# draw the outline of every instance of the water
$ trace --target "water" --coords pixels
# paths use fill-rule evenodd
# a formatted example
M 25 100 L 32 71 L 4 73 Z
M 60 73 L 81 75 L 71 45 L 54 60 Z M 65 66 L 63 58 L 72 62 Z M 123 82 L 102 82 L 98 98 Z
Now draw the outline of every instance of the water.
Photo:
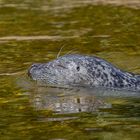
M 140 43 L 139 39 L 140 35 L 140 4 L 139 0 L 132 1 L 128 0 L 123 2 L 119 0 L 110 1 L 98 0 L 48 0 L 37 1 L 29 0 L 6 0 L 8 1 L 0 0 L 0 139 L 5 140 L 28 139 L 69 140 L 78 139 L 83 140 L 87 139 L 116 140 L 137 140 L 140 136 L 140 100 L 139 93 L 135 93 L 123 91 L 112 91 L 100 89 L 72 89 L 50 88 L 38 87 L 30 81 L 26 74 L 28 67 L 35 62 L 46 62 L 55 59 L 61 47 L 64 46 L 61 56 L 73 50 L 73 53 L 93 55 L 106 59 L 122 69 L 140 74 Z

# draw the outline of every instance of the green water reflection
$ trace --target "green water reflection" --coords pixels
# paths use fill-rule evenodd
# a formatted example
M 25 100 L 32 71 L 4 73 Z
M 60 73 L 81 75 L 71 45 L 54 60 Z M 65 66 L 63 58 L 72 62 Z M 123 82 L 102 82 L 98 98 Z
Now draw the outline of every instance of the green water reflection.
M 1 0 L 0 3 L 0 112 L 0 139 L 4 140 L 17 139 L 47 139 L 51 140 L 62 139 L 70 140 L 77 139 L 86 140 L 84 139 L 124 140 L 137 140 L 140 136 L 140 105 L 139 96 L 124 96 L 114 97 L 110 96 L 104 97 L 97 97 L 94 95 L 95 91 L 89 91 L 70 91 L 58 89 L 57 88 L 51 89 L 47 88 L 42 90 L 32 83 L 29 80 L 26 75 L 27 68 L 34 62 L 48 62 L 56 57 L 61 47 L 64 46 L 61 56 L 67 53 L 73 49 L 73 53 L 78 53 L 92 55 L 96 55 L 109 61 L 123 69 L 140 74 L 140 39 L 140 16 L 139 3 L 136 5 L 137 9 L 131 8 L 125 3 L 120 6 L 113 5 L 109 5 L 105 3 L 97 4 L 97 1 L 88 0 L 90 1 L 76 0 L 69 1 L 61 0 L 44 0 L 40 1 L 26 0 L 13 0 L 15 1 L 7 0 L 8 1 Z M 108 95 L 111 91 L 106 91 Z M 123 91 L 120 95 L 124 95 Z

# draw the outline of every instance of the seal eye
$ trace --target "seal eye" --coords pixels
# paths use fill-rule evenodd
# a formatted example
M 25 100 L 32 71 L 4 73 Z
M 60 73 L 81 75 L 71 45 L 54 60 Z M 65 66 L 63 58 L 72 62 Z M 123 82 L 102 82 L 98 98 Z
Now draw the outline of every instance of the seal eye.
M 80 67 L 78 65 L 76 69 L 77 69 L 78 72 L 80 69 Z

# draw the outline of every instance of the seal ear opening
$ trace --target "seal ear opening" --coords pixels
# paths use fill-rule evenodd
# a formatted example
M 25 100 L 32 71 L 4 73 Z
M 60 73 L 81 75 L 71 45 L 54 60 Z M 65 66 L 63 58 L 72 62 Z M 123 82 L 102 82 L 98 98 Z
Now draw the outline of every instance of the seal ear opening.
M 80 71 L 80 67 L 78 66 L 76 67 L 77 71 Z

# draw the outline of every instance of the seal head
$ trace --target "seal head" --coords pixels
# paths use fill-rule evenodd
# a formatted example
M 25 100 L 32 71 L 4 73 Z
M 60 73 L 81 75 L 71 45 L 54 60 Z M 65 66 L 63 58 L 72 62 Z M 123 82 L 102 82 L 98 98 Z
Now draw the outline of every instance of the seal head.
M 116 88 L 131 89 L 136 90 L 140 88 L 140 76 L 130 73 L 122 71 L 106 61 L 100 58 L 96 57 L 80 55 L 72 54 L 74 55 L 67 55 L 60 57 L 57 59 L 47 63 L 35 64 L 34 64 L 30 67 L 28 71 L 28 75 L 34 80 L 41 85 L 53 85 L 60 86 L 58 85 L 65 86 L 83 86 L 88 87 L 86 86 L 93 87 L 99 87 Z

